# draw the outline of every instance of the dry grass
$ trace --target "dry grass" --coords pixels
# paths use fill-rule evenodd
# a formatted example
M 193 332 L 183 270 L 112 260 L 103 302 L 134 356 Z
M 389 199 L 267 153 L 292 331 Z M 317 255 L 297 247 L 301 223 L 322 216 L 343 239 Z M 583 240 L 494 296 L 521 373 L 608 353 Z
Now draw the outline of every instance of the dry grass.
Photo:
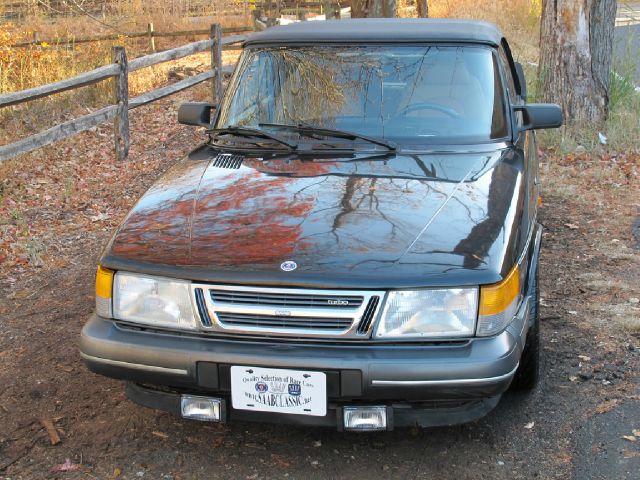
M 541 0 L 429 0 L 429 17 L 434 18 L 453 18 L 474 19 L 487 21 L 497 24 L 509 40 L 516 60 L 523 62 L 537 60 L 538 54 L 540 16 L 541 12 Z M 416 17 L 415 3 L 411 0 L 398 0 L 398 12 L 401 17 Z

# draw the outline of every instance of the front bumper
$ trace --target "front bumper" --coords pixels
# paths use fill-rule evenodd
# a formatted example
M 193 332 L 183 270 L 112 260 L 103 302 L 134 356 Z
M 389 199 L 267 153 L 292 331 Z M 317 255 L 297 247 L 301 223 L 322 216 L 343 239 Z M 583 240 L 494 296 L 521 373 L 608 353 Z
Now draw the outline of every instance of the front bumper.
M 80 345 L 81 354 L 89 369 L 97 373 L 131 382 L 127 389 L 128 396 L 140 404 L 175 412 L 180 393 L 193 393 L 230 399 L 230 366 L 235 365 L 324 371 L 327 375 L 327 390 L 329 406 L 327 417 L 268 414 L 234 410 L 227 401 L 228 419 L 235 418 L 264 421 L 274 420 L 317 425 L 335 425 L 341 406 L 356 404 L 381 404 L 393 406 L 395 425 L 415 424 L 429 426 L 459 423 L 479 418 L 495 407 L 501 394 L 507 389 L 516 371 L 528 329 L 529 296 L 523 302 L 512 324 L 502 333 L 490 338 L 475 338 L 468 341 L 435 344 L 365 344 L 343 343 L 326 344 L 262 339 L 218 338 L 128 327 L 93 315 L 83 328 Z

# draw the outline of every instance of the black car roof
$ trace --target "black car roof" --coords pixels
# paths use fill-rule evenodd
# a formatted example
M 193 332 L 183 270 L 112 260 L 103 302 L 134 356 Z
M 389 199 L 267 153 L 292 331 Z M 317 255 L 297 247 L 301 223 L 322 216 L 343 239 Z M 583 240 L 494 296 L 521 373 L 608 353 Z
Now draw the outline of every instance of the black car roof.
M 358 19 L 302 22 L 272 27 L 258 33 L 253 34 L 244 42 L 245 46 L 268 44 L 290 45 L 316 43 L 415 43 L 430 42 L 477 43 L 498 46 L 503 38 L 501 31 L 493 24 L 480 21 L 440 19 L 386 19 Z

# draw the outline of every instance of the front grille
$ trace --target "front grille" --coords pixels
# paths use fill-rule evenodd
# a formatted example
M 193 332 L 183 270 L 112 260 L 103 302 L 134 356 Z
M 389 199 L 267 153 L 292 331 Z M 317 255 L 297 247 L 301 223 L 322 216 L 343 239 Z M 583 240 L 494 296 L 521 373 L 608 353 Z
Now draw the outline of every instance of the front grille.
M 384 292 L 254 287 L 194 284 L 193 289 L 195 305 L 199 313 L 203 330 L 231 334 L 263 334 L 271 336 L 281 336 L 364 339 L 370 336 L 370 327 L 378 312 Z
M 210 289 L 210 294 L 214 303 L 224 303 L 241 305 L 245 304 L 252 305 L 264 305 L 284 307 L 312 307 L 335 308 L 357 308 L 362 304 L 363 296 L 350 296 L 338 295 L 334 296 L 281 293 L 257 292 L 242 292 Z
M 312 330 L 334 330 L 343 331 L 349 329 L 353 321 L 348 318 L 334 318 L 298 317 L 276 316 L 241 314 L 228 314 L 218 313 L 218 319 L 224 325 L 260 328 L 278 328 L 289 329 Z

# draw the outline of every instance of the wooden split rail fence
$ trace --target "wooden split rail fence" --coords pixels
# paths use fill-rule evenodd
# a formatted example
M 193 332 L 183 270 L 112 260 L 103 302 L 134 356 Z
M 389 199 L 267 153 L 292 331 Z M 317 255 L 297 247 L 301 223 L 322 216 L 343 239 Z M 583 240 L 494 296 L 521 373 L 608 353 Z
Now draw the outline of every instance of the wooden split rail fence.
M 107 79 L 114 78 L 114 104 L 73 120 L 65 122 L 16 142 L 6 145 L 0 146 L 0 161 L 26 153 L 92 128 L 104 122 L 114 120 L 114 129 L 116 157 L 120 160 L 127 159 L 129 148 L 129 124 L 128 111 L 150 103 L 208 80 L 212 79 L 212 98 L 214 103 L 219 101 L 222 91 L 222 75 L 231 71 L 232 67 L 223 67 L 221 54 L 223 46 L 231 46 L 243 41 L 247 36 L 241 35 L 222 37 L 222 28 L 216 24 L 211 27 L 209 39 L 192 43 L 169 50 L 144 56 L 128 61 L 124 47 L 112 47 L 113 63 L 82 74 L 72 78 L 22 91 L 0 95 L 0 108 L 19 104 L 58 93 L 94 84 Z M 133 98 L 128 97 L 128 76 L 130 72 L 208 50 L 211 52 L 211 70 L 186 78 L 170 85 L 153 90 Z

